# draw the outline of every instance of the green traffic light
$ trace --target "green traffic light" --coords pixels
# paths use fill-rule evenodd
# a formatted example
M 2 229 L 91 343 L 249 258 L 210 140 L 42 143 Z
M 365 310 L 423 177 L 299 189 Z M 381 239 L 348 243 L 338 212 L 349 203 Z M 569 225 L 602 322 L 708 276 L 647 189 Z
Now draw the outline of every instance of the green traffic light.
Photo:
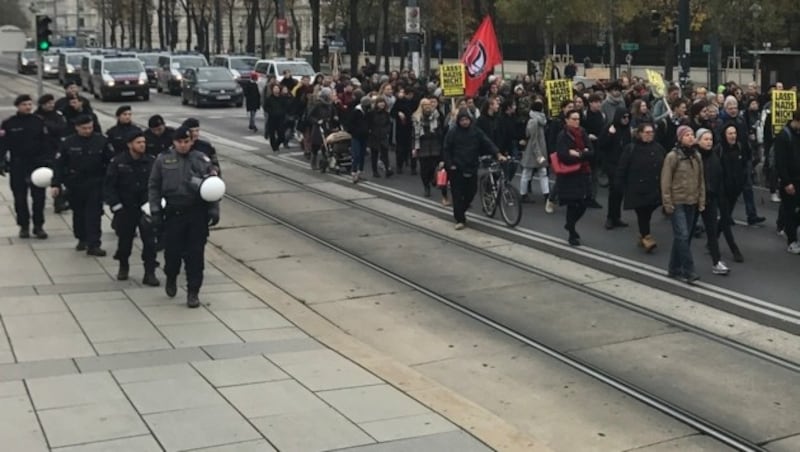
M 50 43 L 46 41 L 41 41 L 43 42 L 39 42 L 38 46 L 39 50 L 45 51 L 50 49 Z

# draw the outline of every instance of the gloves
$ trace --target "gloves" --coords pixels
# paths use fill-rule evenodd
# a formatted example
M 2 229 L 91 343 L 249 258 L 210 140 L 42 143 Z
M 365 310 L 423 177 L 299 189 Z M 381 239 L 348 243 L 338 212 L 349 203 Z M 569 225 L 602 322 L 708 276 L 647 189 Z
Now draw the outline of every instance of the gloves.
M 220 219 L 220 214 L 219 205 L 215 203 L 208 208 L 208 226 L 211 227 L 215 226 L 219 223 Z

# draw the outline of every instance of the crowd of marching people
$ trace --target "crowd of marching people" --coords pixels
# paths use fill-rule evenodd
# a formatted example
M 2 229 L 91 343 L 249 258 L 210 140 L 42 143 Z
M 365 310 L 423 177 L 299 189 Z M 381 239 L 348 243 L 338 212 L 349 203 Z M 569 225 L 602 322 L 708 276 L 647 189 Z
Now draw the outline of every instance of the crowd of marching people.
M 194 308 L 200 305 L 198 294 L 203 281 L 204 251 L 209 227 L 219 223 L 219 202 L 225 187 L 218 177 L 220 170 L 214 146 L 199 138 L 199 121 L 190 117 L 176 130 L 166 126 L 163 118 L 157 114 L 149 118 L 147 131 L 134 124 L 131 106 L 123 105 L 116 110 L 117 123 L 103 133 L 88 100 L 80 96 L 75 85 L 69 84 L 63 98 L 57 100 L 49 93 L 38 98 L 38 108 L 34 110 L 34 100 L 28 95 L 19 95 L 15 100 L 16 114 L 4 120 L 0 129 L 0 175 L 9 175 L 20 239 L 47 239 L 48 235 L 44 228 L 46 189 L 53 195 L 56 213 L 71 209 L 73 235 L 78 240 L 75 250 L 97 258 L 108 255 L 102 247 L 102 219 L 105 203 L 113 216 L 112 227 L 118 238 L 114 259 L 119 262 L 117 280 L 128 280 L 134 238 L 138 235 L 142 243 L 143 285 L 159 287 L 157 253 L 160 247 L 164 252 L 165 291 L 170 298 L 177 295 L 177 278 L 183 263 L 186 273 L 187 306 Z
M 689 246 L 692 238 L 705 236 L 714 274 L 724 275 L 731 271 L 720 255 L 719 239 L 723 237 L 735 262 L 745 260 L 733 234 L 733 212 L 741 197 L 748 226 L 761 225 L 767 219 L 758 213 L 753 190 L 754 180 L 762 180 L 772 202 L 782 203 L 776 225 L 778 233 L 787 237 L 789 253 L 800 254 L 796 233 L 798 198 L 795 188 L 800 179 L 800 113 L 776 135 L 771 124 L 770 92 L 785 89 L 779 82 L 762 93 L 754 82 L 742 87 L 731 81 L 710 92 L 705 86 L 667 86 L 663 97 L 657 97 L 647 81 L 626 76 L 607 83 L 573 82 L 573 97 L 559 101 L 558 114 L 552 115 L 544 81 L 525 74 L 509 80 L 490 75 L 476 96 L 454 99 L 444 97 L 436 76 L 424 81 L 408 70 L 380 74 L 369 60 L 357 75 L 345 72 L 338 77 L 320 75 L 313 79 L 270 81 L 261 101 L 267 117 L 267 129 L 278 130 L 280 139 L 270 139 L 273 151 L 288 141 L 286 131 L 297 130 L 303 150 L 316 170 L 326 131 L 342 127 L 352 135 L 352 179 L 355 184 L 367 178 L 365 167 L 368 160 L 371 178 L 389 177 L 406 172 L 420 177 L 423 195 L 430 198 L 438 170 L 447 170 L 449 184 L 440 187 L 442 205 L 453 205 L 456 228 L 462 229 L 475 192 L 478 157 L 484 154 L 519 158 L 519 164 L 509 175 L 520 174 L 517 184 L 524 203 L 532 204 L 541 198 L 546 214 L 553 214 L 558 206 L 565 206 L 567 239 L 572 246 L 582 245 L 577 226 L 586 209 L 606 209 L 605 229 L 628 227 L 622 219 L 623 209 L 635 212 L 638 244 L 648 254 L 659 246 L 650 229 L 651 218 L 659 209 L 672 220 L 673 240 L 669 275 L 690 281 L 697 279 Z M 598 199 L 598 186 L 608 186 L 606 199 Z

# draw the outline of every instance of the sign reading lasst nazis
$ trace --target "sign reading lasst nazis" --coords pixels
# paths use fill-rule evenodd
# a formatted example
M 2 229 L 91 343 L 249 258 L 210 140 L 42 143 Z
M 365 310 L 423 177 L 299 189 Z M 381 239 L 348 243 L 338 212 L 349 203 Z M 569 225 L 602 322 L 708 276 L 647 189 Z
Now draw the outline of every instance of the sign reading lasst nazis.
M 458 64 L 453 64 L 443 65 L 439 67 L 440 83 L 442 90 L 444 96 L 449 97 L 463 96 L 465 92 L 465 66 L 460 63 Z
M 561 112 L 560 110 L 560 106 L 563 101 L 568 101 L 573 99 L 573 93 L 571 81 L 568 79 L 560 79 L 556 80 L 546 80 L 545 82 L 547 101 L 548 99 L 548 110 L 550 114 L 550 117 L 558 117 Z
M 773 90 L 771 99 L 772 103 L 772 124 L 774 135 L 777 136 L 788 122 L 791 121 L 793 113 L 798 108 L 797 99 L 797 92 L 786 90 Z

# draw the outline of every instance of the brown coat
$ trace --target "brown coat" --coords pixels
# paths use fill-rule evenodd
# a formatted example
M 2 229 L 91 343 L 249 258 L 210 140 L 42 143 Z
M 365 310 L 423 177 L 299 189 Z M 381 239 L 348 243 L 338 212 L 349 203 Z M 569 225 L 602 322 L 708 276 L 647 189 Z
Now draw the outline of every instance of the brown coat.
M 706 197 L 703 164 L 701 156 L 696 151 L 689 157 L 682 149 L 675 147 L 665 158 L 661 173 L 661 191 L 663 208 L 670 214 L 674 210 L 674 206 L 679 204 L 696 205 L 700 211 L 705 210 Z

